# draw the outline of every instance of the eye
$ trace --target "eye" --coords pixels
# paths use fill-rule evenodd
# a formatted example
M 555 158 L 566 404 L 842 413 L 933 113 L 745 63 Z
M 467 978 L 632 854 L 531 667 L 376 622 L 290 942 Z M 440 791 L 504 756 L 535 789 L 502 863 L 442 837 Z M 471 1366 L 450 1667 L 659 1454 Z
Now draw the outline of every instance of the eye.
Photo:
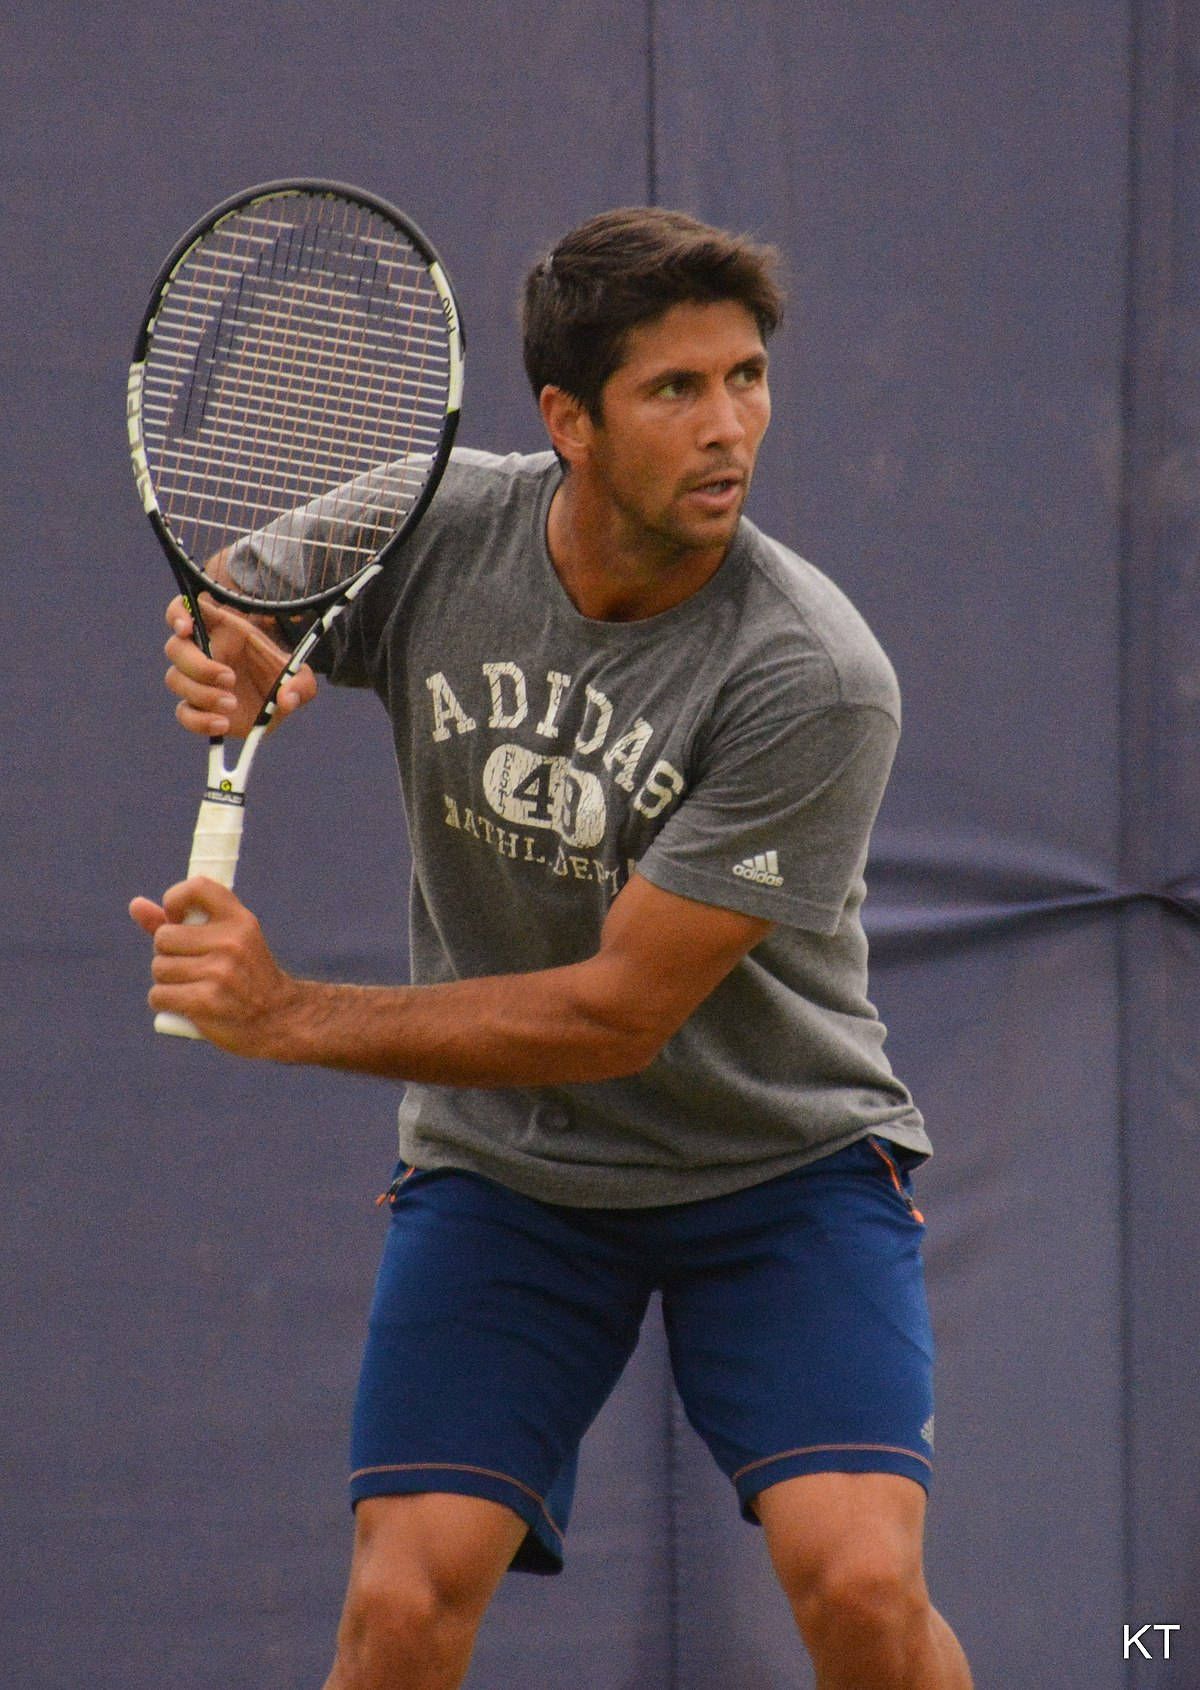
M 764 382 L 766 374 L 765 366 L 756 362 L 740 366 L 734 371 L 732 379 L 735 386 L 744 390 L 753 388 Z

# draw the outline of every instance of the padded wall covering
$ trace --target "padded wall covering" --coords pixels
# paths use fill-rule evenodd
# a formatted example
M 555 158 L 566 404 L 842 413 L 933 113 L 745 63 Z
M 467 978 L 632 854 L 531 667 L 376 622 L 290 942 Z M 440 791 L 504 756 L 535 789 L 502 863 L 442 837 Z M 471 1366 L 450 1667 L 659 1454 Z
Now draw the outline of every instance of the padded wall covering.
M 144 1011 L 145 955 L 123 906 L 181 873 L 203 754 L 175 728 L 159 684 L 164 572 L 134 499 L 123 446 L 123 383 L 130 338 L 157 262 L 183 226 L 213 201 L 258 179 L 309 172 L 361 182 L 408 207 L 447 254 L 469 323 L 468 443 L 532 447 L 539 430 L 519 372 L 512 299 L 531 252 L 596 208 L 654 198 L 763 233 L 785 249 L 794 301 L 774 358 L 776 413 L 753 514 L 845 584 L 889 647 L 906 692 L 906 735 L 877 837 L 870 909 L 877 998 L 939 1148 L 922 1188 L 941 1361 L 930 1579 L 989 1688 L 1192 1687 L 1200 1675 L 1200 1445 L 1194 1311 L 1200 1300 L 1197 1005 L 1200 640 L 1197 274 L 1200 8 L 1183 0 L 1013 0 L 1010 6 L 685 0 L 525 0 L 431 11 L 374 0 L 165 9 L 46 0 L 8 18 L 2 67 L 5 493 L 3 993 L 4 1511 L 11 1570 L 0 1599 L 0 1658 L 21 1690 L 316 1687 L 326 1668 L 350 1532 L 343 1491 L 345 1425 L 381 1224 L 371 1200 L 388 1178 L 395 1096 L 386 1085 L 242 1065 L 152 1038 Z M 805 1670 L 762 1549 L 679 1414 L 655 1326 L 589 1439 L 564 1578 L 508 1581 L 486 1624 L 470 1682 L 478 1690 L 793 1690 Z M 240 888 L 295 968 L 380 980 L 403 974 L 407 864 L 383 724 L 369 702 L 329 694 L 260 760 Z M 1172 1662 L 1123 1661 L 1122 1625 L 1179 1623 Z

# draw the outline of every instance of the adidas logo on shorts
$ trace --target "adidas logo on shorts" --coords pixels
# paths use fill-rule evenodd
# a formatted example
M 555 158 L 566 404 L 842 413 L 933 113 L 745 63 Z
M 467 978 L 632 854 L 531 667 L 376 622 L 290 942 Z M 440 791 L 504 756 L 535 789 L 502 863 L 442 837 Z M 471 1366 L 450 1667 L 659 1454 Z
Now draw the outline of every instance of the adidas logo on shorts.
M 760 885 L 776 887 L 782 886 L 783 880 L 779 873 L 777 852 L 772 850 L 748 858 L 735 865 L 732 871 L 734 875 Z

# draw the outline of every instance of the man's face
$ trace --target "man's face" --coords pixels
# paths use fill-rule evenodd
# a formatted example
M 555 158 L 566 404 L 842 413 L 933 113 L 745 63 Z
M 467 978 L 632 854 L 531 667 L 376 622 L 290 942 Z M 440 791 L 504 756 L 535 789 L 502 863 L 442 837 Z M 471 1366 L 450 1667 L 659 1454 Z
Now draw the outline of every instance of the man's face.
M 726 301 L 706 304 L 682 303 L 629 332 L 624 360 L 602 389 L 600 421 L 591 421 L 587 465 L 596 486 L 613 507 L 627 538 L 650 551 L 674 553 L 717 550 L 722 554 L 731 541 L 749 489 L 757 452 L 770 417 L 766 352 L 754 317 L 740 302 Z

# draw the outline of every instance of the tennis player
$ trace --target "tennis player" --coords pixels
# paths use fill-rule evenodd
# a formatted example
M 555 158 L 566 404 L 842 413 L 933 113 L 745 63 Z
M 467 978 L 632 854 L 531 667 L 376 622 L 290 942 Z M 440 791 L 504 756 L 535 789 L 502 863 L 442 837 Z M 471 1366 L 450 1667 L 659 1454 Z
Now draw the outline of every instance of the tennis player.
M 412 849 L 411 987 L 305 981 L 280 969 L 253 915 L 232 892 L 200 878 L 130 908 L 154 942 L 152 1007 L 186 1014 L 214 1044 L 246 1057 L 359 1071 L 405 1081 L 389 1232 L 372 1309 L 353 1429 L 354 1557 L 329 1690 L 447 1690 L 463 1681 L 479 1623 L 506 1568 L 561 1568 L 578 1444 L 631 1356 L 650 1294 L 660 1291 L 675 1379 L 688 1414 L 764 1539 L 823 1690 L 967 1690 L 971 1677 L 957 1640 L 931 1605 L 922 1570 L 923 1524 L 933 1456 L 932 1346 L 911 1175 L 930 1149 L 920 1114 L 883 1054 L 884 1031 L 867 995 L 863 869 L 898 736 L 898 688 L 884 653 L 838 587 L 742 516 L 770 411 L 766 345 L 782 310 L 772 251 L 666 210 L 607 212 L 566 236 L 527 278 L 523 316 L 526 367 L 552 450 L 532 457 L 457 451 L 425 520 L 333 634 L 321 664 L 332 682 L 374 689 L 391 716 Z M 200 653 L 180 600 L 169 607 L 168 680 L 182 725 L 195 733 L 245 732 L 283 659 L 278 634 L 213 605 L 211 658 Z M 290 525 L 297 575 L 330 528 L 317 508 Z M 280 704 L 284 716 L 308 702 L 318 684 L 304 669 Z

